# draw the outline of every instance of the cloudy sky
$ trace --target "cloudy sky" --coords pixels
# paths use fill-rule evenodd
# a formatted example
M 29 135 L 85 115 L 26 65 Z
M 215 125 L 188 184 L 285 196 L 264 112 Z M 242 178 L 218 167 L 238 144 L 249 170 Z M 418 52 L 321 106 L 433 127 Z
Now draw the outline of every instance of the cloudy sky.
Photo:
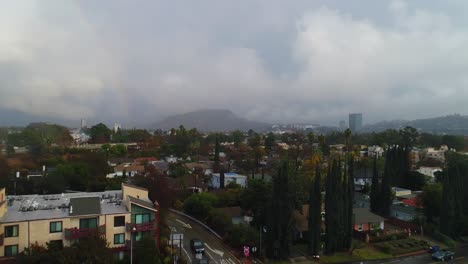
M 201 0 L 144 1 L 110 0 L 94 1 L 31 0 L 4 2 L 0 11 L 0 112 L 72 120 L 84 119 L 129 124 L 150 124 L 170 114 L 182 113 L 203 108 L 227 108 L 239 115 L 254 120 L 272 122 L 319 122 L 323 124 L 336 124 L 350 112 L 364 112 L 365 123 L 386 119 L 412 119 L 456 113 L 467 114 L 468 86 L 468 20 L 466 16 L 468 0 L 415 0 L 411 1 L 339 0 L 241 0 L 235 1 Z

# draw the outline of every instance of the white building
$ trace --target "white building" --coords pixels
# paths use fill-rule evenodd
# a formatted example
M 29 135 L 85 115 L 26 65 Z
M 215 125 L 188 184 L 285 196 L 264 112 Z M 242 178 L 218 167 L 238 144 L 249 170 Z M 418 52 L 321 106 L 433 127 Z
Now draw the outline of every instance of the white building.
M 441 162 L 445 162 L 445 152 L 446 152 L 445 148 L 438 150 L 437 150 L 433 148 L 427 148 L 426 150 L 425 148 L 424 157 L 425 159 L 430 158 L 437 160 Z
M 438 167 L 431 167 L 421 166 L 417 171 L 422 174 L 429 177 L 434 178 L 435 178 L 435 173 L 437 172 L 441 172 L 442 170 L 442 168 Z
M 234 173 L 230 172 L 232 173 L 226 173 L 224 174 L 225 178 L 224 183 L 225 186 L 232 182 L 236 183 L 242 187 L 246 187 L 247 185 L 247 176 L 236 174 L 238 173 Z M 220 173 L 214 173 L 212 174 L 211 175 L 211 179 L 209 185 L 214 188 L 220 188 Z
M 368 156 L 371 157 L 375 157 L 379 158 L 383 156 L 384 152 L 384 149 L 382 147 L 374 145 L 375 146 L 369 146 L 368 149 Z

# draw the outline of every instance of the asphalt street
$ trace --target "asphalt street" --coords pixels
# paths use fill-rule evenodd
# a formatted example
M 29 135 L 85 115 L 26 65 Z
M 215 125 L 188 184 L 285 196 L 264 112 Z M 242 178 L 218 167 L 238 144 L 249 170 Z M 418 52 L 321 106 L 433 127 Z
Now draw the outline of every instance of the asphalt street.
M 178 248 L 178 241 L 174 239 L 175 248 L 186 257 L 189 263 L 195 263 L 196 259 L 201 257 L 200 255 L 196 255 L 191 251 L 190 244 L 190 239 L 199 239 L 205 243 L 205 255 L 209 260 L 209 264 L 239 264 L 239 261 L 226 249 L 221 240 L 210 233 L 197 223 L 185 217 L 172 212 L 168 212 L 166 220 L 173 234 L 183 234 L 182 248 Z

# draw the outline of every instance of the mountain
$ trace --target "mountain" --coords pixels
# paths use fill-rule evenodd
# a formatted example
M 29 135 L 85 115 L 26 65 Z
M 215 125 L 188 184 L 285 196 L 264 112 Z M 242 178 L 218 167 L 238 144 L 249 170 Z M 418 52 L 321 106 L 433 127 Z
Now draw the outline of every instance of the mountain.
M 181 125 L 188 129 L 193 128 L 202 131 L 228 131 L 239 130 L 246 131 L 250 129 L 257 131 L 263 131 L 271 127 L 271 125 L 264 123 L 251 121 L 238 117 L 229 110 L 223 109 L 203 109 L 205 110 L 200 110 L 183 114 L 170 116 L 152 126 L 154 128 L 168 130 L 172 128 L 177 128 Z
M 440 134 L 468 135 L 468 116 L 458 115 L 460 114 L 456 114 L 452 115 L 423 119 L 419 119 L 410 121 L 402 120 L 388 121 L 367 125 L 363 128 L 362 132 L 379 132 L 388 129 L 400 129 L 409 126 L 413 127 L 417 129 L 421 132 L 425 132 L 429 133 Z

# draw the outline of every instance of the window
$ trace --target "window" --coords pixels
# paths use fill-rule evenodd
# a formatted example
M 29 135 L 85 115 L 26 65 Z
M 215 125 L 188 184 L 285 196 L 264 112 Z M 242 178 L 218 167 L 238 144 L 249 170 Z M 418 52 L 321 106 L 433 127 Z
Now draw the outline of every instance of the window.
M 6 238 L 7 237 L 18 237 L 19 227 L 18 225 L 14 225 L 10 226 L 5 226 L 4 233 Z
M 148 214 L 136 214 L 135 217 L 135 223 L 138 224 L 146 223 L 150 221 L 150 215 Z
M 118 227 L 125 226 L 125 216 L 115 216 L 114 219 L 114 227 Z
M 97 218 L 86 218 L 84 219 L 80 219 L 80 229 L 87 228 L 97 228 Z
M 358 226 L 358 231 L 363 231 L 363 226 L 364 225 L 360 224 Z
M 143 235 L 143 233 L 141 232 L 137 232 L 133 234 L 135 234 L 135 241 L 140 241 L 142 239 Z
M 18 254 L 18 245 L 12 245 L 8 246 L 5 246 L 4 251 L 4 255 L 7 256 L 14 256 Z
M 125 242 L 125 234 L 123 233 L 119 234 L 115 234 L 114 237 L 114 244 L 124 244 Z
M 55 222 L 50 222 L 50 233 L 53 233 L 62 232 L 62 221 L 59 221 Z

